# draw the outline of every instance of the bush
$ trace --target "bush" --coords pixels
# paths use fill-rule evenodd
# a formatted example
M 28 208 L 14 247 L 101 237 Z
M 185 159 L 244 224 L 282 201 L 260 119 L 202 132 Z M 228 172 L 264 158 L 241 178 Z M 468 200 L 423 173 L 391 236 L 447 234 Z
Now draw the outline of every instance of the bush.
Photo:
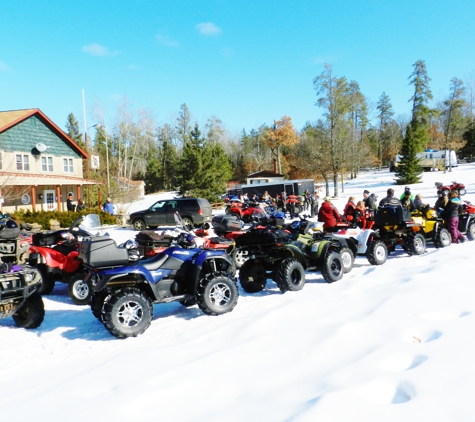
M 18 222 L 29 223 L 29 224 L 36 223 L 40 225 L 43 230 L 51 230 L 50 220 L 57 220 L 60 224 L 60 228 L 69 228 L 75 220 L 81 216 L 91 214 L 98 214 L 102 225 L 112 224 L 116 224 L 116 217 L 96 208 L 87 208 L 79 212 L 38 211 L 34 212 L 21 210 L 10 214 L 13 219 Z

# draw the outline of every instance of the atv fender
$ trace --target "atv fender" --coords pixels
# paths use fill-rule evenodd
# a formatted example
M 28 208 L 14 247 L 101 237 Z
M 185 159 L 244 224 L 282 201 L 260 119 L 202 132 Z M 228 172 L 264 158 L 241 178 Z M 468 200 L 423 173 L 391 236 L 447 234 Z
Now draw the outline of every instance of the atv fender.
M 302 251 L 296 245 L 290 244 L 286 244 L 274 249 L 269 253 L 269 256 L 278 256 L 279 261 L 284 254 L 286 258 L 292 258 L 297 259 L 302 266 L 306 269 L 308 267 L 308 263 L 306 258 Z

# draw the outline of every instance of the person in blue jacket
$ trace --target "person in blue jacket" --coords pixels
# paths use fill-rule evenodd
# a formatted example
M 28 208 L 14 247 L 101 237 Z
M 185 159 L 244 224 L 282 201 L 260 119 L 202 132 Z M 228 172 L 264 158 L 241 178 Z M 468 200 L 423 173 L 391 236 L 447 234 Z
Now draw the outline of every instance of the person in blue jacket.
M 112 215 L 114 214 L 114 208 L 110 198 L 109 196 L 103 206 L 103 210 L 106 212 L 107 212 Z

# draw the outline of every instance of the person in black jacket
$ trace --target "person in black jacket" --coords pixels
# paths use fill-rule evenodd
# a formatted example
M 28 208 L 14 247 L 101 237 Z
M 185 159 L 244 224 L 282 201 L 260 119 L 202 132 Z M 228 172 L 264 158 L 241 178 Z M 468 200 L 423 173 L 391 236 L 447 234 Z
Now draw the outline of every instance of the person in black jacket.
M 73 212 L 74 212 L 76 207 L 74 203 L 73 202 L 73 195 L 71 194 L 69 194 L 67 198 L 67 210 Z
M 459 218 L 459 214 L 463 212 L 463 207 L 458 195 L 458 191 L 451 191 L 449 195 L 449 201 L 446 206 L 444 212 L 443 210 L 442 215 L 447 225 L 452 238 L 452 243 L 457 243 L 466 241 L 467 239 L 458 229 Z
M 371 193 L 367 190 L 364 190 L 363 196 L 363 200 L 365 207 L 366 208 L 370 210 L 376 210 L 377 208 L 377 195 L 373 194 L 369 194 Z
M 380 207 L 382 207 L 386 205 L 401 205 L 401 204 L 400 200 L 394 197 L 394 190 L 391 188 L 390 187 L 387 191 L 387 196 L 380 201 L 379 206 Z

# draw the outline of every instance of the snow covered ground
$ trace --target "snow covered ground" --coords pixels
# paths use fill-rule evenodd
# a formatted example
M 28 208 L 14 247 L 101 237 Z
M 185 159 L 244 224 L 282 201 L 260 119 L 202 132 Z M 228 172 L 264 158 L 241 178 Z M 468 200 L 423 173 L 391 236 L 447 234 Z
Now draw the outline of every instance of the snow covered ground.
M 366 422 L 397 421 L 475 421 L 475 366 L 472 361 L 475 351 L 475 241 L 442 249 L 435 249 L 429 245 L 426 255 L 410 257 L 399 249 L 380 267 L 371 266 L 365 258 L 357 258 L 354 269 L 338 282 L 328 285 L 318 273 L 309 273 L 304 290 L 282 294 L 272 282 L 259 294 L 247 294 L 240 289 L 240 300 L 233 312 L 218 317 L 206 316 L 196 307 L 187 309 L 176 303 L 156 305 L 153 323 L 142 336 L 121 340 L 112 337 L 86 306 L 74 306 L 67 295 L 66 284 L 57 285 L 53 295 L 44 297 L 46 314 L 43 324 L 35 331 L 16 328 L 11 318 L 0 320 L 0 357 L 0 406 L 3 420 L 93 421 L 100 420 L 124 421 L 142 419 L 168 421 L 307 421 L 330 422 L 362 421 Z M 424 173 L 424 183 L 411 186 L 413 193 L 422 193 L 432 206 L 436 199 L 435 181 L 447 183 L 456 180 L 467 185 L 467 199 L 475 203 L 475 165 L 466 164 L 449 173 Z M 349 194 L 360 200 L 365 187 L 383 197 L 388 187 L 393 187 L 399 196 L 404 186 L 392 186 L 394 173 L 370 171 L 347 183 L 342 198 L 334 201 L 341 212 Z M 117 229 L 109 234 L 119 241 L 135 237 L 133 230 Z

